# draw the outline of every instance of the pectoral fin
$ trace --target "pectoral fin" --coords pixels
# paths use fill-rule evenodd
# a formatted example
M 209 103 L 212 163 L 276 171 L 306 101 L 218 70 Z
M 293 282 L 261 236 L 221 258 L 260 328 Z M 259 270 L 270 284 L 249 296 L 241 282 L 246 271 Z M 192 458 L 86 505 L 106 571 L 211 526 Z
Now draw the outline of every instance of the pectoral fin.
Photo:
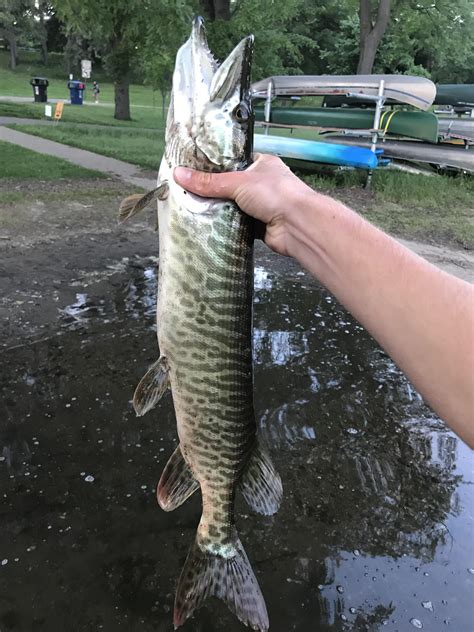
M 281 479 L 272 462 L 267 452 L 262 449 L 260 445 L 256 443 L 249 458 L 249 460 L 244 470 L 240 484 L 241 491 L 250 508 L 257 513 L 265 515 L 271 515 L 277 512 L 280 506 L 282 497 L 282 486 Z
M 189 498 L 199 487 L 199 483 L 194 477 L 181 452 L 180 446 L 178 446 L 167 463 L 159 481 L 157 489 L 157 498 L 161 508 L 167 511 L 171 511 L 177 508 Z
M 133 405 L 137 416 L 142 416 L 154 407 L 169 387 L 169 380 L 168 365 L 165 357 L 162 356 L 154 363 L 140 381 L 135 391 L 133 399 Z
M 121 203 L 119 209 L 119 222 L 124 222 L 144 209 L 156 199 L 163 200 L 168 196 L 169 190 L 169 186 L 167 181 L 164 181 L 156 188 L 144 194 L 134 194 L 124 199 Z

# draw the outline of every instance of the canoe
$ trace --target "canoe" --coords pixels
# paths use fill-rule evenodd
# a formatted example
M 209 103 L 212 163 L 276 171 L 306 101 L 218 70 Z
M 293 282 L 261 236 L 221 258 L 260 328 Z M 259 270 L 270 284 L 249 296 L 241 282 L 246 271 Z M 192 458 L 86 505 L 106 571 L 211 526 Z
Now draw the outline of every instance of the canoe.
M 474 84 L 441 84 L 436 86 L 436 94 L 433 103 L 439 105 L 449 105 L 455 107 L 461 107 L 474 108 Z M 324 97 L 323 105 L 326 107 L 340 107 L 344 105 L 355 107 L 361 107 L 361 105 L 368 107 L 374 107 L 373 101 L 365 101 L 348 97 L 344 95 L 329 95 Z
M 448 167 L 474 173 L 474 151 L 444 144 L 433 145 L 412 141 L 394 141 L 390 140 L 380 144 L 384 152 L 384 156 L 389 158 L 405 160 L 418 163 L 426 163 L 444 168 Z M 365 146 L 370 146 L 370 142 L 360 138 L 352 138 L 337 135 L 337 136 L 326 137 L 325 141 L 329 143 L 335 143 L 338 147 L 342 144 L 349 145 L 355 144 Z
M 435 100 L 435 104 L 444 105 L 450 105 L 454 107 L 466 106 L 474 108 L 474 84 L 443 84 L 436 86 L 437 90 Z
M 374 114 L 373 110 L 338 108 L 309 108 L 272 106 L 270 116 L 270 122 L 277 125 L 298 126 L 308 126 L 320 128 L 339 129 L 354 129 L 369 130 L 373 128 Z M 438 142 L 438 120 L 435 114 L 424 112 L 395 110 L 383 112 L 379 127 L 387 134 L 410 137 L 434 143 Z M 257 121 L 265 121 L 264 106 L 255 106 L 255 116 Z
M 367 169 L 375 169 L 378 165 L 378 156 L 369 149 L 321 142 L 259 134 L 254 134 L 254 152 L 274 154 L 283 158 L 353 167 Z
M 401 75 L 316 75 L 278 76 L 268 77 L 251 85 L 251 93 L 254 98 L 266 98 L 269 84 L 272 90 L 272 96 L 303 96 L 326 95 L 346 95 L 350 93 L 365 95 L 377 96 L 381 79 L 385 81 L 384 95 L 389 98 L 401 103 L 405 103 L 426 111 L 433 103 L 436 92 L 435 84 L 426 78 Z

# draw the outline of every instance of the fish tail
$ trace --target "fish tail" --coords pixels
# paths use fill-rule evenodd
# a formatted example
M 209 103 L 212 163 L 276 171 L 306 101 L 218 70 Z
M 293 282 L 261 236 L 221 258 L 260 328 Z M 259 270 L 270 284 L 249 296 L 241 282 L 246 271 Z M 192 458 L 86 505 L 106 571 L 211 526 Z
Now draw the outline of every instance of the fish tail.
M 184 624 L 194 611 L 199 608 L 208 597 L 215 596 L 224 601 L 232 612 L 246 625 L 259 632 L 267 632 L 269 624 L 265 602 L 256 578 L 244 549 L 237 535 L 235 535 L 231 555 L 225 556 L 212 554 L 200 546 L 198 536 L 191 548 L 185 563 L 180 577 L 176 594 L 174 610 L 174 623 L 175 629 Z

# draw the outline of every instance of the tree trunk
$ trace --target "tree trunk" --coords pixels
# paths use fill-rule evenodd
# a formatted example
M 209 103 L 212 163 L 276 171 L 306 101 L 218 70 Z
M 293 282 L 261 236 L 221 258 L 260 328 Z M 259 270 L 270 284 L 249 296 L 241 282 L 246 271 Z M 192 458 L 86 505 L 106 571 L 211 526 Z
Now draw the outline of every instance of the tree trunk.
M 123 78 L 114 82 L 115 100 L 115 111 L 114 118 L 121 120 L 131 120 L 130 111 L 129 86 L 129 81 Z
M 48 63 L 48 50 L 46 40 L 43 40 L 41 43 L 42 56 L 43 64 L 46 66 Z
M 215 19 L 230 20 L 230 0 L 214 0 L 214 11 Z
M 200 0 L 201 7 L 206 16 L 212 21 L 219 19 L 225 20 L 229 20 L 231 16 L 230 5 L 230 0 Z
M 372 73 L 375 58 L 378 48 L 387 28 L 390 16 L 390 8 L 391 0 L 378 0 L 378 7 L 376 20 L 373 23 L 371 0 L 360 0 L 359 14 L 360 22 L 360 50 L 357 74 L 368 74 Z
M 41 42 L 42 60 L 44 65 L 47 65 L 48 61 L 47 35 L 47 32 L 44 19 L 44 14 L 42 10 L 41 4 L 39 8 L 40 12 L 39 20 L 41 28 L 40 36 L 41 38 Z
M 8 42 L 8 46 L 10 53 L 10 69 L 15 71 L 17 63 L 17 56 L 16 35 L 14 31 L 7 27 L 3 28 L 0 27 L 0 37 L 4 39 Z
M 12 35 L 9 41 L 10 55 L 10 67 L 11 71 L 16 69 L 17 61 L 17 55 L 16 36 L 12 34 Z

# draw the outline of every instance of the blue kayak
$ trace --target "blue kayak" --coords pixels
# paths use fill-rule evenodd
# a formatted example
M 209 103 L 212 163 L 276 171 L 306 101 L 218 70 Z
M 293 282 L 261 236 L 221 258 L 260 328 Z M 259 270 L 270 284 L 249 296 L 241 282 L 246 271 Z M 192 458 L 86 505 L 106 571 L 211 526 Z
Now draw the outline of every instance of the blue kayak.
M 351 146 L 283 137 L 259 134 L 254 134 L 254 151 L 257 152 L 273 154 L 281 157 L 328 164 L 368 169 L 372 169 L 378 166 L 378 156 L 383 150 L 379 150 L 375 153 L 369 149 Z

